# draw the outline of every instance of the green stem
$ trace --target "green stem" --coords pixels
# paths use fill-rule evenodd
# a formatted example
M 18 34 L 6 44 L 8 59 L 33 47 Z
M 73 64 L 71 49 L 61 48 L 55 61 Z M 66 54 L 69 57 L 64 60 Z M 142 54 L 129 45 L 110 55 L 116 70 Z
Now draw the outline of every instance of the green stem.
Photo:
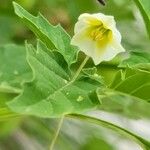
M 139 9 L 140 11 L 144 21 L 145 22 L 145 26 L 146 26 L 147 32 L 150 40 L 150 19 L 148 15 L 146 12 L 143 5 L 142 5 L 142 2 L 140 2 L 139 0 L 134 0 L 135 3 Z M 144 2 L 143 3 L 144 3 Z
M 62 116 L 60 120 L 56 131 L 54 135 L 54 139 L 53 137 L 50 147 L 50 149 L 48 150 L 53 150 L 55 144 L 60 131 L 62 124 L 63 124 L 64 116 Z
M 63 123 L 64 117 L 66 116 L 62 116 L 59 122 L 56 132 L 55 131 L 54 137 L 51 143 L 50 148 L 49 150 L 53 150 L 54 147 L 58 136 L 62 125 Z M 86 57 L 81 64 L 73 77 L 69 83 L 68 85 L 67 83 L 67 86 L 74 82 L 77 78 L 79 75 L 81 71 L 87 62 L 89 58 L 87 55 Z M 61 88 L 60 90 L 62 90 Z
M 85 121 L 99 125 L 113 130 L 119 132 L 121 134 L 127 136 L 125 137 L 129 137 L 140 144 L 143 149 L 144 150 L 150 150 L 150 142 L 137 135 L 136 135 L 133 133 L 127 130 L 112 123 L 96 118 L 92 117 L 79 114 L 69 114 L 71 115 L 66 115 L 71 118 L 75 118 Z
M 86 56 L 86 57 L 83 61 L 78 69 L 73 77 L 71 81 L 71 83 L 75 81 L 78 76 L 83 68 L 87 62 L 89 58 L 89 56 Z

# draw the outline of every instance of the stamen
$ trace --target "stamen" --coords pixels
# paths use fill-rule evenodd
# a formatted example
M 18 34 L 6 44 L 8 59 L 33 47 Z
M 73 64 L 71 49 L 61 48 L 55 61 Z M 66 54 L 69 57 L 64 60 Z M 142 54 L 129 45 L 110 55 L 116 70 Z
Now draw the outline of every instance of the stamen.
M 109 30 L 106 29 L 104 32 L 96 36 L 98 37 L 95 38 L 97 42 L 98 41 L 105 39 L 103 38 L 108 38 Z
M 90 37 L 95 41 L 99 41 L 105 38 L 107 38 L 107 33 L 108 35 L 110 30 L 105 28 L 103 25 L 104 24 L 99 24 L 101 25 L 97 26 L 93 29 L 92 30 L 90 33 Z

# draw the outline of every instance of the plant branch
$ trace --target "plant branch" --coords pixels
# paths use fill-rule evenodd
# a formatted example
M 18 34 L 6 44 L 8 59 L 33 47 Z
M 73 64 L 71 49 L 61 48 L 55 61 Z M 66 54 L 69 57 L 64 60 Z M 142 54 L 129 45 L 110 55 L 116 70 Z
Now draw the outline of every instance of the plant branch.
M 139 9 L 143 18 L 143 20 L 144 20 L 147 31 L 147 32 L 150 40 L 150 19 L 146 11 L 145 10 L 143 5 L 141 4 L 143 3 L 138 0 L 134 0 L 134 1 L 136 5 Z
M 89 56 L 86 56 L 86 57 L 83 61 L 78 69 L 70 82 L 72 82 L 70 83 L 74 82 L 79 75 L 83 68 L 87 62 L 89 58 Z
M 50 147 L 50 149 L 48 150 L 53 150 L 54 147 L 57 139 L 59 135 L 61 127 L 63 123 L 65 115 L 64 117 L 63 115 L 60 119 L 57 129 L 54 135 L 54 139 L 53 137 Z M 89 58 L 89 56 L 86 56 L 86 57 L 81 64 L 77 70 L 75 74 L 71 80 L 67 85 L 67 86 L 74 82 L 77 78 L 85 65 L 87 62 Z M 59 89 L 62 90 L 62 89 L 63 88 Z
M 54 139 L 53 137 L 50 147 L 50 149 L 48 150 L 53 150 L 54 147 L 57 139 L 59 135 L 62 124 L 63 124 L 64 117 L 63 115 L 60 119 L 57 129 L 54 135 Z

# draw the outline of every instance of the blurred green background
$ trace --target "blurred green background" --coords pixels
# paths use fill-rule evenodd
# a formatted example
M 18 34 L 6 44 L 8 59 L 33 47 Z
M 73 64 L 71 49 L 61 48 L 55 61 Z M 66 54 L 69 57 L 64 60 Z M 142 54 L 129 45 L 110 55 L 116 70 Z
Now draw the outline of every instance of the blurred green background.
M 30 12 L 35 15 L 39 12 L 42 13 L 53 25 L 60 23 L 71 36 L 73 35 L 73 29 L 78 17 L 82 13 L 94 13 L 101 12 L 106 14 L 115 16 L 115 19 L 118 27 L 122 35 L 122 44 L 128 51 L 133 50 L 149 50 L 149 43 L 144 24 L 141 15 L 132 0 L 108 0 L 106 6 L 102 6 L 95 0 L 25 0 L 15 0 Z M 5 121 L 0 121 L 0 150 L 48 150 L 58 119 L 40 119 L 33 117 L 20 117 L 22 118 L 9 119 Z M 55 150 L 127 150 L 127 143 L 132 150 L 137 150 L 139 149 L 137 145 L 111 131 L 93 125 L 70 119 L 66 119 L 62 128 L 62 130 L 55 147 Z M 14 12 L 11 0 L 0 0 L 0 45 L 11 43 L 22 45 L 24 45 L 25 39 L 32 43 L 36 43 L 34 34 L 26 27 L 20 21 L 14 13 Z M 122 104 L 111 102 L 106 100 L 99 109 L 110 112 L 108 113 L 102 111 L 93 113 L 93 115 L 105 116 L 108 120 L 114 121 L 115 119 L 120 124 L 131 129 L 134 129 L 134 123 L 127 118 L 127 116 L 134 117 L 138 117 L 150 114 L 149 110 L 143 109 L 146 104 L 142 103 L 135 104 L 129 100 L 124 101 Z M 112 79 L 114 68 L 110 66 L 111 67 L 103 71 L 103 72 L 107 78 L 107 82 Z M 0 93 L 0 104 L 2 99 L 7 101 L 12 97 L 8 97 L 5 93 Z M 119 113 L 125 116 L 124 117 L 116 116 L 112 116 L 112 113 Z M 133 105 L 137 106 L 132 110 Z M 140 111 L 138 115 L 138 107 Z M 146 125 L 142 121 L 142 125 Z

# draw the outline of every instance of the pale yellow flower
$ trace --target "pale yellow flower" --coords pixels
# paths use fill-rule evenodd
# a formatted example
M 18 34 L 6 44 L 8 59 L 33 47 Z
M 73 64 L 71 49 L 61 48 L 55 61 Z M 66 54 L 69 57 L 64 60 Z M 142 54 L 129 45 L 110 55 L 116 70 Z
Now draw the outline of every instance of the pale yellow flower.
M 71 44 L 79 47 L 81 51 L 85 52 L 84 53 L 92 58 L 95 64 L 96 65 L 103 61 L 108 61 L 114 58 L 118 53 L 126 51 L 125 50 L 121 44 L 121 35 L 119 31 L 118 31 L 116 27 L 116 23 L 113 16 L 107 16 L 101 13 L 93 14 L 89 14 L 85 13 L 85 14 L 80 15 L 77 23 L 76 23 L 74 31 L 75 33 L 71 41 Z

